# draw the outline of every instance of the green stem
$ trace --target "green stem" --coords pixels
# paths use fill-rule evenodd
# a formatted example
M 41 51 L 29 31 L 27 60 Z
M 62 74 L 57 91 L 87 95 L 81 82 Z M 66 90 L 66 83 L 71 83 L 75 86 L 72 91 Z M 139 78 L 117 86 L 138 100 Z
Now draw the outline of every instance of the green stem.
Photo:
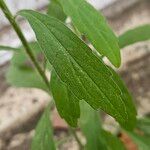
M 49 82 L 44 72 L 38 63 L 32 51 L 32 50 L 28 44 L 28 43 L 21 30 L 19 26 L 15 20 L 12 14 L 3 0 L 0 0 L 0 7 L 2 10 L 4 14 L 12 26 L 16 32 L 24 47 L 26 52 L 30 58 L 32 62 L 41 76 L 42 76 L 43 79 L 49 90 Z
M 69 127 L 69 130 L 72 135 L 73 135 L 79 146 L 79 149 L 82 150 L 84 149 L 84 147 L 81 142 L 77 135 L 75 130 L 73 128 Z

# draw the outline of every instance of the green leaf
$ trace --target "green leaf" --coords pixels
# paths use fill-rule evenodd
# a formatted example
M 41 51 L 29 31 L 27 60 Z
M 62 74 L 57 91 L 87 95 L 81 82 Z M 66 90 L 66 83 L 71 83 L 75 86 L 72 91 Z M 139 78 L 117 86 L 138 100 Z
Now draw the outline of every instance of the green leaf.
M 131 108 L 130 109 L 126 109 L 126 113 L 127 113 L 129 118 L 128 119 L 127 121 L 130 121 L 125 123 L 125 124 L 129 124 L 127 125 L 134 127 L 136 123 L 136 117 L 137 113 L 134 105 L 132 97 L 127 88 L 125 84 L 121 78 L 119 76 L 113 69 L 109 67 L 109 68 L 113 75 L 112 77 L 113 79 L 119 87 L 122 92 L 122 93 L 121 97 L 124 103 L 127 108 Z
M 51 108 L 47 107 L 40 120 L 36 128 L 35 135 L 32 142 L 31 150 L 54 150 L 56 149 L 55 146 L 53 138 L 53 131 L 50 119 L 50 109 Z
M 143 118 L 139 118 L 137 121 L 137 128 L 142 131 L 143 131 L 145 135 L 150 136 L 150 118 L 149 117 L 145 117 Z
M 86 150 L 106 150 L 125 150 L 125 148 L 121 141 L 115 136 L 108 132 L 102 129 L 102 128 L 99 116 L 99 112 L 98 112 L 94 110 L 88 105 L 83 100 L 81 104 L 80 102 L 81 112 L 80 125 L 81 129 L 83 132 L 86 138 L 87 142 L 86 146 Z
M 19 48 L 16 48 L 8 46 L 0 45 L 0 50 L 15 51 L 19 51 Z
M 35 69 L 30 61 L 23 48 L 24 47 L 20 47 L 17 49 L 19 49 L 17 53 L 14 53 L 13 57 L 12 57 L 10 66 L 6 75 L 7 82 L 12 85 L 18 87 L 23 87 L 38 88 L 47 91 L 47 88 L 42 78 L 39 74 Z M 34 43 L 30 43 L 30 45 L 32 49 L 35 56 L 37 57 L 41 50 L 37 42 L 32 42 Z
M 16 66 L 21 67 L 28 66 L 33 67 L 31 62 L 25 51 L 23 46 L 21 46 L 17 49 L 19 49 L 18 53 L 15 53 L 12 58 L 11 60 L 11 64 Z M 41 51 L 42 51 L 40 47 L 37 42 L 33 42 L 29 43 L 30 46 L 33 51 L 34 56 L 37 58 Z
M 137 145 L 138 146 L 138 150 L 149 150 L 150 148 L 150 144 L 149 140 L 150 142 L 150 137 L 145 137 L 132 132 L 127 132 L 128 134 Z
M 150 38 L 150 24 L 148 24 L 146 25 L 140 26 L 133 29 L 127 31 L 121 35 L 119 37 L 119 42 L 120 48 L 122 48 L 129 45 L 133 44 L 137 42 L 149 40 Z
M 51 91 L 55 101 L 57 109 L 61 117 L 65 119 L 70 126 L 76 127 L 77 125 L 77 120 L 80 116 L 79 100 L 77 99 L 67 87 L 59 78 L 53 69 L 51 76 L 51 79 L 50 83 Z
M 107 150 L 125 150 L 126 149 L 122 142 L 120 140 L 117 136 L 113 135 L 110 133 L 104 130 L 103 131 L 103 136 L 106 142 L 107 148 Z
M 67 17 L 63 11 L 62 7 L 58 1 L 59 0 L 51 0 L 49 5 L 47 14 L 60 20 L 64 22 L 65 21 Z
M 23 67 L 18 67 L 14 65 L 10 65 L 10 66 L 7 73 L 6 78 L 7 82 L 12 85 L 18 87 L 24 87 L 37 88 L 47 91 L 47 87 L 43 81 L 42 77 L 34 70 L 30 68 L 26 67 L 27 68 Z
M 103 150 L 107 150 L 105 142 L 104 137 L 101 136 L 102 133 L 102 129 L 99 116 L 97 111 L 93 110 L 86 102 L 82 101 L 80 102 L 81 112 L 81 116 L 79 122 L 79 126 L 80 126 L 82 131 L 86 138 L 86 150 L 98 150 L 102 149 Z
M 95 109 L 100 108 L 115 118 L 125 129 L 131 129 L 135 126 L 133 124 L 131 125 L 132 120 L 135 120 L 135 116 L 127 112 L 132 112 L 132 106 L 126 107 L 126 100 L 122 98 L 122 93 L 120 89 L 113 78 L 111 72 L 98 57 L 93 54 L 91 49 L 83 42 L 68 28 L 62 23 L 58 20 L 47 15 L 41 14 L 40 13 L 28 10 L 23 10 L 25 11 L 20 11 L 20 15 L 24 16 L 28 20 L 34 31 L 36 35 L 38 41 L 48 60 L 51 64 L 62 82 L 64 82 L 68 89 L 80 100 L 84 100 Z
M 118 44 L 118 40 L 117 38 L 107 23 L 105 19 L 101 13 L 99 12 L 87 2 L 84 0 L 58 0 L 61 4 L 63 8 L 65 13 L 69 16 L 70 16 L 73 22 L 73 23 L 81 33 L 85 34 L 89 40 L 93 45 L 97 51 L 101 54 L 106 56 L 111 62 L 114 66 L 119 67 L 121 62 L 120 54 L 120 50 Z

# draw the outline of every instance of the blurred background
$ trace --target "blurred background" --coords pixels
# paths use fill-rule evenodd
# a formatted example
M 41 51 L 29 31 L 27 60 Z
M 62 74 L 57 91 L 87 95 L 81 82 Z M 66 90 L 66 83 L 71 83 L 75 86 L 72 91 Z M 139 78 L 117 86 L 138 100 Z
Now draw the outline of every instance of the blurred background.
M 0 54 L 0 150 L 29 150 L 29 149 L 34 132 L 34 128 L 50 98 L 45 92 L 36 89 L 22 88 L 11 87 L 5 80 L 5 74 L 9 65 L 9 61 L 13 54 L 12 52 L 1 51 Z M 132 94 L 134 98 L 135 103 L 138 110 L 138 115 L 142 116 L 150 113 L 150 66 L 149 68 L 150 60 L 150 42 L 146 41 L 125 48 L 121 50 L 122 58 L 122 65 L 118 71 L 126 83 Z M 113 29 L 117 36 L 129 29 L 133 28 L 137 26 L 146 24 L 150 24 L 150 0 L 88 0 L 95 8 L 101 11 L 107 19 L 109 24 Z M 6 0 L 9 7 L 14 14 L 21 9 L 32 9 L 37 10 L 42 12 L 46 12 L 49 1 L 47 0 Z M 0 45 L 7 45 L 16 47 L 20 45 L 20 42 L 17 37 L 15 33 L 10 26 L 0 10 Z M 55 108 L 52 112 L 52 117 L 54 129 L 55 134 L 58 139 L 64 138 L 67 134 L 67 126 L 64 121 L 60 119 Z M 33 32 L 28 24 L 23 20 L 19 18 L 18 21 L 28 41 L 32 41 L 35 37 Z M 77 150 L 77 146 L 76 142 L 72 138 L 62 146 L 60 146 L 60 150 Z M 113 120 L 109 117 L 105 119 L 107 125 L 112 130 L 111 125 L 113 124 Z

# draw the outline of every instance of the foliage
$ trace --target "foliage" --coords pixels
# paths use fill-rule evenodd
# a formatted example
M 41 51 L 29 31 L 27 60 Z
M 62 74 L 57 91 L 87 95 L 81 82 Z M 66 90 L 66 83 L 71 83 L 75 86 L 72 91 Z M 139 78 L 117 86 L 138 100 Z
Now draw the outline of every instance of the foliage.
M 51 122 L 49 117 L 50 111 L 50 104 L 45 110 L 45 111 L 42 116 L 36 128 L 35 133 L 35 137 L 33 138 L 31 150 L 55 150 L 55 146 L 53 138 L 53 134 Z
M 84 0 L 52 0 L 48 8 L 47 15 L 30 10 L 23 10 L 17 13 L 26 18 L 34 31 L 36 36 L 37 42 L 27 43 L 25 38 L 16 23 L 11 13 L 8 9 L 3 0 L 0 0 L 0 6 L 5 15 L 11 23 L 23 44 L 21 47 L 17 48 L 6 46 L 0 46 L 0 50 L 10 50 L 15 51 L 9 67 L 7 75 L 7 81 L 11 84 L 18 87 L 29 87 L 42 89 L 53 96 L 57 109 L 61 117 L 72 127 L 80 127 L 81 131 L 84 135 L 86 139 L 86 144 L 84 148 L 88 150 L 124 150 L 125 148 L 122 142 L 114 135 L 103 129 L 102 123 L 98 109 L 101 109 L 116 119 L 116 120 L 127 132 L 139 147 L 140 150 L 146 150 L 150 147 L 148 142 L 149 138 L 149 118 L 138 119 L 136 124 L 136 110 L 130 93 L 117 73 L 103 61 L 102 57 L 107 57 L 115 67 L 119 67 L 121 62 L 119 45 L 121 48 L 137 42 L 148 40 L 150 39 L 150 25 L 144 25 L 125 32 L 117 38 L 107 23 L 103 15 L 92 7 L 91 5 Z M 50 112 L 50 106 L 48 106 L 42 116 L 38 124 L 32 144 L 32 150 L 55 150 L 55 143 L 53 139 L 53 130 L 49 116 Z M 51 72 L 51 78 L 48 87 L 43 79 L 39 70 L 39 68 L 45 76 L 45 71 Z M 67 26 L 65 22 L 68 16 L 71 17 L 73 27 L 78 34 L 73 33 Z M 85 42 L 81 40 L 81 35 L 84 35 L 94 47 L 96 52 L 88 46 Z M 133 130 L 133 128 L 143 133 L 142 136 Z M 39 63 L 37 67 L 35 60 Z M 30 47 L 32 51 L 30 53 Z

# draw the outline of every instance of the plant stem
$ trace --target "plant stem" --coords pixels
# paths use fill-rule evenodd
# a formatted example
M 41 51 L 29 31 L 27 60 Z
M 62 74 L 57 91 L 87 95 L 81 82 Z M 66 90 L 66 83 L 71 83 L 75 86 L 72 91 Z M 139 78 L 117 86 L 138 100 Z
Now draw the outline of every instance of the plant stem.
M 43 79 L 48 88 L 49 89 L 50 89 L 49 84 L 49 82 L 44 72 L 38 63 L 32 51 L 32 50 L 28 44 L 28 43 L 21 30 L 19 26 L 15 20 L 12 14 L 3 0 L 0 0 L 0 7 L 2 10 L 4 14 L 12 26 L 16 32 L 16 33 L 21 41 L 24 47 L 26 52 L 30 58 L 35 67 Z
M 73 128 L 69 127 L 69 130 L 72 135 L 73 135 L 79 146 L 79 149 L 82 150 L 83 150 L 84 147 L 81 142 L 77 135 L 75 130 Z

